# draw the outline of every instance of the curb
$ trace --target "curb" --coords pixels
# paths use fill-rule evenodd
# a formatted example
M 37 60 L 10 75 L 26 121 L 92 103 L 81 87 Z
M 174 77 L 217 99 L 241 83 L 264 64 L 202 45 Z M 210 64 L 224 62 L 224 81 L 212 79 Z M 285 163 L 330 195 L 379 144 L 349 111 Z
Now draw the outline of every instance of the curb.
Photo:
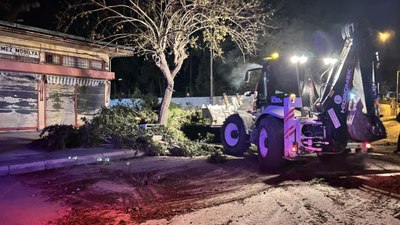
M 40 171 L 45 169 L 45 165 L 44 161 L 36 161 L 38 162 L 23 163 L 11 165 L 9 167 L 9 171 L 8 169 L 9 174 L 13 175 L 14 174 L 19 174 L 33 172 Z
M 32 162 L 12 163 L 9 165 L 0 166 L 0 176 L 14 175 L 18 174 L 22 174 L 40 171 L 52 169 L 62 168 L 79 165 L 90 164 L 101 162 L 107 162 L 115 160 L 126 159 L 131 158 L 136 156 L 137 151 L 133 150 L 121 150 L 117 151 L 101 153 L 97 153 L 78 156 L 72 156 L 50 159 L 40 159 L 37 161 Z
M 4 176 L 9 174 L 9 166 L 0 166 L 0 176 Z

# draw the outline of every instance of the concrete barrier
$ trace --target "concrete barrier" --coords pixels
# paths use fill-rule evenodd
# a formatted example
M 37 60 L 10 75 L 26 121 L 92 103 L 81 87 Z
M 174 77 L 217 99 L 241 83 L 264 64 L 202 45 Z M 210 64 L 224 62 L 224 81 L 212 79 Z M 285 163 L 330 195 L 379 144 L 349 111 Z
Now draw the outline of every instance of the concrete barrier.
M 183 107 L 183 108 L 192 107 L 201 107 L 202 105 L 206 105 L 210 104 L 210 97 L 176 97 L 172 98 L 171 102 L 179 105 Z M 120 104 L 131 106 L 133 105 L 133 103 L 131 99 L 114 99 L 110 100 L 110 107 Z M 213 97 L 214 101 L 214 104 L 223 104 L 223 97 L 221 96 L 215 96 Z M 161 102 L 163 98 L 158 98 L 159 102 Z M 230 100 L 232 96 L 228 96 Z

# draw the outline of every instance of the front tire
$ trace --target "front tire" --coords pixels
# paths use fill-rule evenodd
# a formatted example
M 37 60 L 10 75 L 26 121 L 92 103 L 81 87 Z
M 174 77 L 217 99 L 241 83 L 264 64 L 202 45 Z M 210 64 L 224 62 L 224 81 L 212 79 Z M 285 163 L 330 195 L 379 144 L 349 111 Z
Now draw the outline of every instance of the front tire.
M 283 158 L 284 152 L 283 129 L 283 122 L 279 119 L 271 116 L 261 120 L 258 129 L 257 143 L 258 151 L 259 166 L 262 171 L 267 170 L 274 169 L 278 168 L 282 166 L 284 162 Z
M 238 114 L 235 114 L 230 116 L 225 120 L 221 129 L 221 135 L 222 141 L 226 154 L 237 156 L 242 156 L 243 154 L 250 146 L 249 135 L 246 131 L 246 129 L 242 120 Z

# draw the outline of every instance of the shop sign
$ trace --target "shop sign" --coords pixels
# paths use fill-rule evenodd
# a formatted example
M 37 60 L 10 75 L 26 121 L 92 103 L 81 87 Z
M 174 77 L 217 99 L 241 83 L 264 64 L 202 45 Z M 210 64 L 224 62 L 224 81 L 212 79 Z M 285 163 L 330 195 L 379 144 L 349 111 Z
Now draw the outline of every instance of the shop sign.
M 39 59 L 40 58 L 39 51 L 25 48 L 16 47 L 12 46 L 8 46 L 2 45 L 0 43 L 0 54 L 5 54 L 9 55 L 22 56 L 26 57 Z

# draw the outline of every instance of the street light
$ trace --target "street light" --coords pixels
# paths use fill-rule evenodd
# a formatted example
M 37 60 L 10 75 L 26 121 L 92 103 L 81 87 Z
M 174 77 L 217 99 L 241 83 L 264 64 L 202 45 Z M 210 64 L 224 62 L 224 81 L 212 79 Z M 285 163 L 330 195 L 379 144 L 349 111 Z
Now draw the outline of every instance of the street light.
M 399 93 L 399 78 L 400 72 L 398 69 L 397 73 L 396 88 L 396 109 L 395 107 L 396 111 L 395 109 L 396 114 L 395 114 L 397 117 L 398 109 Z
M 304 56 L 305 55 L 300 56 L 294 55 L 296 56 L 292 56 L 290 59 L 291 62 L 295 64 L 299 64 L 297 63 L 303 64 L 307 62 L 308 61 L 308 57 Z
M 297 80 L 299 96 L 300 98 L 301 96 L 300 83 L 298 67 L 298 64 L 303 64 L 307 62 L 308 61 L 308 57 L 304 56 L 305 55 L 299 56 L 295 55 L 290 58 L 290 61 L 294 64 L 295 64 Z
M 383 43 L 385 44 L 389 39 L 390 41 L 390 38 L 394 35 L 394 31 L 389 30 L 389 31 L 382 32 L 378 32 L 378 40 Z

